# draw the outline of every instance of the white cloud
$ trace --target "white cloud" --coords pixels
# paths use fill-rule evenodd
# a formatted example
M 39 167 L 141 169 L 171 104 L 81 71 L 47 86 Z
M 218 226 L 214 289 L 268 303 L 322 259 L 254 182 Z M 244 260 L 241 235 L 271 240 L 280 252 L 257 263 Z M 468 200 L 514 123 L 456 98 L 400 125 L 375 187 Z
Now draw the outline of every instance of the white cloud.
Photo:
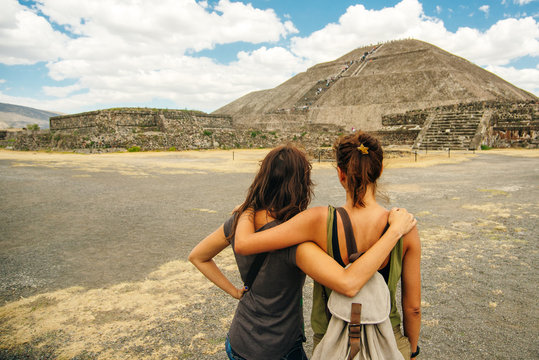
M 148 53 L 156 53 L 182 55 L 187 51 L 200 51 L 206 49 L 212 49 L 215 45 L 232 43 L 240 41 L 257 44 L 267 42 L 276 42 L 298 31 L 291 21 L 282 22 L 272 9 L 264 10 L 256 9 L 250 4 L 220 0 L 212 10 L 205 1 L 198 3 L 194 0 L 164 0 L 157 2 L 143 2 L 136 0 L 101 0 L 83 1 L 59 0 L 37 0 L 35 7 L 50 19 L 51 24 L 35 10 L 19 4 L 16 0 L 2 0 L 2 12 L 0 12 L 0 62 L 6 64 L 30 64 L 42 61 L 54 61 L 59 58 L 67 60 L 109 58 L 119 53 L 130 56 Z M 52 24 L 59 25 L 68 31 L 71 38 L 62 32 L 53 29 Z
M 436 7 L 436 12 L 437 14 L 441 14 L 442 10 L 442 7 L 438 5 Z
M 43 91 L 45 94 L 49 96 L 60 97 L 64 98 L 76 91 L 81 90 L 81 86 L 77 84 L 73 85 L 67 86 L 45 86 L 43 87 Z
M 422 5 L 416 0 L 404 0 L 393 7 L 376 10 L 369 10 L 360 4 L 348 8 L 345 14 L 341 16 L 338 23 L 331 23 L 322 29 L 305 38 L 295 37 L 291 39 L 291 49 L 295 54 L 312 60 L 316 62 L 331 60 L 363 45 L 400 38 L 410 37 L 419 28 L 443 28 L 443 22 L 424 15 Z
M 332 23 L 306 37 L 292 37 L 291 42 L 291 48 L 292 52 L 315 62 L 331 60 L 361 45 L 395 39 L 412 37 L 432 43 L 457 55 L 462 56 L 480 65 L 504 65 L 523 56 L 539 56 L 539 24 L 531 17 L 516 19 L 512 18 L 500 20 L 484 32 L 473 28 L 465 27 L 458 28 L 456 32 L 448 31 L 441 20 L 429 17 L 424 14 L 421 4 L 416 0 L 403 0 L 394 7 L 375 11 L 366 9 L 361 5 L 349 7 L 346 13 L 339 19 L 339 23 Z
M 207 1 L 183 0 L 164 0 L 157 2 L 142 2 L 138 0 L 97 0 L 77 2 L 69 0 L 36 0 L 36 11 L 21 5 L 15 0 L 7 0 L 9 16 L 0 15 L 0 62 L 7 64 L 30 64 L 45 60 L 52 80 L 75 80 L 77 84 L 66 86 L 45 86 L 42 90 L 46 96 L 57 98 L 38 102 L 41 108 L 50 108 L 68 112 L 90 104 L 135 103 L 149 102 L 153 99 L 165 99 L 182 106 L 210 111 L 256 88 L 273 87 L 304 68 L 306 64 L 284 48 L 261 48 L 248 53 L 238 53 L 238 60 L 228 65 L 219 64 L 211 59 L 192 56 L 194 52 L 212 48 L 219 44 L 246 42 L 256 44 L 277 42 L 298 31 L 290 20 L 281 21 L 272 9 L 262 10 L 254 8 L 251 4 L 222 0 L 211 6 Z M 69 31 L 70 37 L 53 29 L 51 22 Z M 44 17 L 37 14 L 37 10 L 48 17 L 50 24 Z M 8 95 L 1 94 L 4 100 L 10 99 Z
M 539 65 L 535 68 L 521 69 L 517 69 L 513 67 L 487 66 L 486 69 L 496 74 L 505 80 L 519 87 L 537 95 L 539 94 Z
M 539 56 L 539 27 L 537 22 L 531 17 L 519 19 L 510 18 L 499 21 L 484 32 L 469 28 L 459 28 L 456 33 L 450 35 L 447 40 L 441 39 L 431 39 L 442 47 L 481 65 L 503 65 L 507 64 L 513 60 L 525 56 Z
M 165 56 L 154 54 L 136 58 L 122 57 L 110 64 L 106 61 L 87 63 L 80 61 L 49 63 L 50 73 L 58 79 L 77 77 L 77 84 L 63 87 L 45 87 L 44 92 L 56 99 L 28 102 L 35 107 L 43 109 L 51 109 L 67 112 L 79 111 L 91 104 L 98 108 L 127 103 L 138 104 L 148 102 L 152 99 L 159 99 L 171 101 L 178 107 L 211 111 L 255 89 L 270 88 L 286 80 L 296 73 L 305 69 L 307 65 L 287 50 L 279 47 L 267 48 L 263 47 L 251 52 L 239 52 L 237 60 L 227 65 L 219 64 L 208 58 Z M 11 98 L 0 92 L 0 101 L 21 104 L 27 103 L 28 99 Z
M 6 83 L 6 80 L 4 79 L 0 79 L 0 84 Z
M 514 0 L 514 3 L 523 6 L 521 5 L 526 5 L 534 1 L 537 1 L 535 0 Z
M 187 50 L 199 51 L 212 48 L 216 45 L 242 41 L 252 43 L 275 42 L 298 30 L 290 23 L 283 23 L 271 9 L 265 10 L 256 9 L 250 4 L 220 0 L 211 10 L 206 2 L 197 3 L 193 0 L 162 0 L 158 2 L 143 2 L 136 0 L 111 1 L 107 0 L 78 1 L 64 0 L 38 0 L 38 8 L 54 22 L 63 25 L 73 33 L 95 41 L 99 44 L 110 44 L 107 49 L 114 48 L 119 45 L 122 51 L 136 46 L 136 52 L 157 51 L 181 54 Z M 80 47 L 93 46 L 93 41 L 81 43 Z
M 487 18 L 489 13 L 490 7 L 489 5 L 481 5 L 483 6 L 479 7 L 479 10 L 483 12 L 484 13 Z
M 382 41 L 411 37 L 426 41 L 488 68 L 520 86 L 537 93 L 539 80 L 534 69 L 517 70 L 504 66 L 523 56 L 539 57 L 539 26 L 533 17 L 502 19 L 485 31 L 463 27 L 454 32 L 448 31 L 440 19 L 426 16 L 419 0 L 404 0 L 394 6 L 378 10 L 369 10 L 359 4 L 348 8 L 338 21 L 304 37 L 294 36 L 288 46 L 269 45 L 299 32 L 289 19 L 280 20 L 273 10 L 255 9 L 252 5 L 223 0 L 217 3 L 191 0 L 164 0 L 152 3 L 135 0 L 97 0 L 76 2 L 71 0 L 39 0 L 37 6 L 52 21 L 70 31 L 72 38 L 54 30 L 44 17 L 12 0 L 6 0 L 8 16 L 0 13 L 0 62 L 8 64 L 28 64 L 38 61 L 46 61 L 50 77 L 55 80 L 71 80 L 72 85 L 43 87 L 43 92 L 50 100 L 41 100 L 13 97 L 0 92 L 0 101 L 66 112 L 130 103 L 136 106 L 160 98 L 179 107 L 211 111 L 251 91 L 273 87 L 315 63 L 332 60 L 360 46 Z M 236 42 L 248 42 L 261 45 L 252 51 L 239 51 L 236 61 L 222 65 L 210 57 L 196 57 L 196 51 Z
M 28 8 L 19 4 L 16 0 L 3 0 L 0 18 L 0 62 L 8 65 L 19 64 L 28 64 L 55 59 L 62 55 L 65 46 L 69 39 L 66 35 L 54 30 L 50 24 L 42 17 L 36 14 Z

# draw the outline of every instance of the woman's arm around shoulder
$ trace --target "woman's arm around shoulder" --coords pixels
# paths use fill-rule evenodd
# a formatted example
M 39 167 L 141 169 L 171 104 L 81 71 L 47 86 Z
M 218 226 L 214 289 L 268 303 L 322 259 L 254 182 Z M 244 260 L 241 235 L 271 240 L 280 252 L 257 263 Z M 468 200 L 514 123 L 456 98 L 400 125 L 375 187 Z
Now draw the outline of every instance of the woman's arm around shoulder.
M 245 291 L 241 288 L 236 288 L 230 281 L 221 271 L 213 260 L 213 258 L 229 245 L 230 245 L 226 238 L 223 224 L 220 227 L 201 241 L 191 252 L 188 258 L 190 262 L 194 264 L 201 273 L 216 285 L 236 299 L 240 299 Z
M 410 341 L 412 352 L 414 352 L 417 348 L 420 331 L 421 321 L 421 273 L 420 269 L 421 253 L 421 245 L 417 227 L 414 227 L 410 232 L 403 237 L 403 253 L 402 274 L 401 278 L 402 282 L 402 298 L 403 320 L 404 335 L 408 337 Z
M 358 292 L 380 267 L 395 245 L 404 232 L 406 233 L 415 226 L 416 222 L 415 218 L 404 209 L 397 210 L 393 209 L 391 226 L 382 237 L 366 252 L 346 269 L 342 267 L 320 247 L 310 241 L 299 245 L 296 254 L 296 262 L 299 268 L 316 281 L 333 290 L 350 297 L 355 296 Z
M 286 248 L 307 241 L 314 241 L 318 244 L 326 240 L 326 229 L 327 207 L 313 207 L 298 214 L 291 219 L 277 226 L 264 231 L 255 232 L 253 211 L 246 211 L 240 216 L 236 230 L 235 237 L 235 252 L 242 255 L 247 255 L 276 250 Z

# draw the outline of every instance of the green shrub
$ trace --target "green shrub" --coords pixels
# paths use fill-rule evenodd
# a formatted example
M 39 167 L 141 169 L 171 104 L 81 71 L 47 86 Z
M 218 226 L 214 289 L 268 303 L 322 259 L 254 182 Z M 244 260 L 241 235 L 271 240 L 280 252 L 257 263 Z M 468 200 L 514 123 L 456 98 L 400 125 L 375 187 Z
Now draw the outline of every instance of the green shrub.
M 260 131 L 252 131 L 250 135 L 252 138 L 253 138 L 260 134 Z
M 129 152 L 140 152 L 141 150 L 142 149 L 138 146 L 133 146 L 129 148 L 126 150 Z
M 40 128 L 38 124 L 30 124 L 26 126 L 27 130 L 35 131 L 40 130 Z
M 481 150 L 488 150 L 492 149 L 490 146 L 486 145 L 481 145 Z
M 213 133 L 212 132 L 208 130 L 204 130 L 203 133 L 204 136 L 211 136 Z
M 169 148 L 168 151 L 176 151 L 177 150 L 176 147 L 173 146 Z

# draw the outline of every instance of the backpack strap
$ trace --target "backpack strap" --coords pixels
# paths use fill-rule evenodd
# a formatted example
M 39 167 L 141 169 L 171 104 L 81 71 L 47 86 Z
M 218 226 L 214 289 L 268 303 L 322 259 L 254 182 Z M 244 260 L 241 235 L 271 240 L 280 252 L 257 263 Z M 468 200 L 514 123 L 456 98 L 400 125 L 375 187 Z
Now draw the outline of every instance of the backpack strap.
M 251 287 L 260 269 L 263 264 L 266 257 L 269 253 L 267 252 L 265 253 L 261 253 L 256 255 L 255 259 L 250 267 L 245 280 L 244 285 L 245 290 L 248 291 Z M 261 227 L 258 231 L 263 231 L 270 222 Z M 277 220 L 275 220 L 271 222 L 275 222 Z M 281 222 L 277 222 L 278 225 Z
M 254 261 L 253 262 L 246 277 L 246 281 L 244 283 L 244 287 L 246 291 L 250 290 L 251 287 L 268 253 L 267 252 L 265 253 L 257 254 Z
M 349 343 L 350 351 L 349 355 L 348 360 L 352 360 L 358 353 L 360 349 L 361 341 L 361 311 L 362 305 L 358 303 L 351 303 L 351 316 L 349 325 Z
M 333 258 L 334 258 L 333 245 L 333 236 L 335 236 L 334 232 L 336 232 L 336 217 L 335 210 L 336 210 L 333 206 L 329 205 L 328 207 L 327 228 L 327 254 Z M 328 290 L 325 286 L 321 285 L 322 291 L 322 296 L 325 306 L 325 313 L 327 321 L 328 323 L 331 318 L 331 313 L 328 308 L 327 305 L 329 298 Z
M 360 255 L 357 250 L 357 246 L 351 223 L 349 216 L 347 212 L 344 208 L 340 207 L 336 209 L 341 217 L 343 224 L 348 255 L 350 263 L 354 262 Z

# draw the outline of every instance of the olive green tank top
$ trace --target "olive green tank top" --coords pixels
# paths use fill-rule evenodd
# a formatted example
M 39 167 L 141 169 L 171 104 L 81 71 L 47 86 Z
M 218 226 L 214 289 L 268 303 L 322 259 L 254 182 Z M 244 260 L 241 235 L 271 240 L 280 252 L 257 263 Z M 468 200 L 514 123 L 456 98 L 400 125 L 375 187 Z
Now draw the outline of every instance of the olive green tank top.
M 391 325 L 394 327 L 401 323 L 401 318 L 396 305 L 396 293 L 397 285 L 401 277 L 402 267 L 403 241 L 401 237 L 390 253 L 389 268 L 389 274 L 387 282 L 390 293 L 391 303 L 390 317 Z M 332 290 L 323 286 L 315 281 L 313 291 L 313 306 L 311 314 L 311 326 L 315 334 L 325 334 L 329 323 L 329 313 L 326 304 Z M 337 236 L 333 227 L 333 223 L 336 211 L 334 207 L 328 205 L 327 230 L 327 253 L 334 258 L 333 243 L 333 236 Z

